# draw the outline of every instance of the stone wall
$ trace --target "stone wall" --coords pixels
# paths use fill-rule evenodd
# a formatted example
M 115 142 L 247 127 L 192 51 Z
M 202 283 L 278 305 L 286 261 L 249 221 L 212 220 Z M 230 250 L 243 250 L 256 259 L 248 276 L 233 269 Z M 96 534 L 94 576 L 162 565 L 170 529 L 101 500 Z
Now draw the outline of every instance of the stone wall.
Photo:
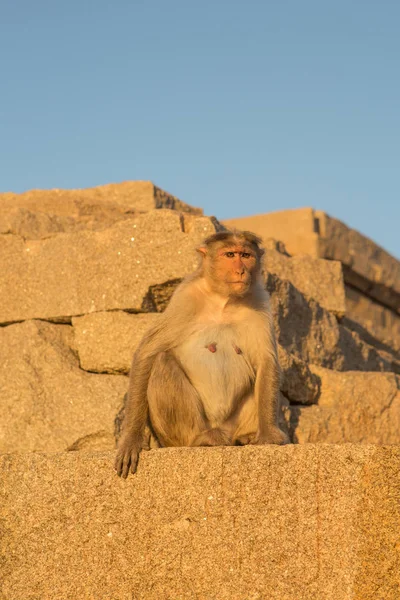
M 178 283 L 197 266 L 196 245 L 224 225 L 147 182 L 129 182 L 86 190 L 31 191 L 24 194 L 0 194 L 0 438 L 1 470 L 0 491 L 1 547 L 0 598 L 5 600 L 170 598 L 223 599 L 397 599 L 399 595 L 398 445 L 400 441 L 400 338 L 396 300 L 399 293 L 397 262 L 367 239 L 321 212 L 303 209 L 235 222 L 263 236 L 265 249 L 264 283 L 270 294 L 282 374 L 280 419 L 293 444 L 284 448 L 157 449 L 142 455 L 137 476 L 121 482 L 112 469 L 113 450 L 119 433 L 132 354 L 146 329 L 159 319 Z

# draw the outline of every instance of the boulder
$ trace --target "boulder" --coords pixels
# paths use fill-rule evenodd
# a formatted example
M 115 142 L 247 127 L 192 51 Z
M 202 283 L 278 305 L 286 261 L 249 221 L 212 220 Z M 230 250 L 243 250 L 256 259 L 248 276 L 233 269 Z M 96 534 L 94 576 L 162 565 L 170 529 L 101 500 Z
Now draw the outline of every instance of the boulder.
M 202 215 L 202 210 L 188 205 L 147 181 L 129 181 L 118 184 L 111 184 L 92 188 L 73 190 L 31 190 L 22 194 L 0 193 L 0 233 L 11 233 L 20 235 L 28 239 L 40 239 L 59 232 L 72 232 L 84 229 L 103 229 L 122 219 L 129 218 L 136 214 L 162 208 L 174 209 L 184 213 Z
M 39 598 L 118 600 L 133 598 L 151 600 L 184 599 L 253 600 L 355 600 L 397 600 L 400 581 L 400 550 L 398 542 L 400 515 L 400 448 L 395 446 L 327 445 L 306 444 L 281 447 L 175 448 L 155 450 L 142 454 L 137 474 L 125 480 L 119 480 L 112 469 L 113 453 L 75 453 L 11 455 L 1 457 L 0 501 L 2 522 L 0 548 L 2 559 L 2 596 L 8 600 L 35 600 Z
M 159 318 L 159 314 L 131 314 L 121 311 L 114 311 L 110 312 L 100 312 L 73 318 L 72 322 L 75 335 L 75 345 L 78 353 L 81 368 L 85 370 L 100 373 L 128 373 L 130 368 L 134 352 L 144 334 Z
M 271 296 L 271 303 L 277 340 L 287 351 L 306 362 L 337 370 L 390 371 L 394 370 L 400 372 L 400 362 L 394 355 L 374 347 L 363 341 L 356 331 L 352 331 L 339 324 L 335 316 L 313 300 L 307 298 L 287 280 L 282 280 L 269 273 L 266 280 L 266 286 Z
M 282 376 L 280 389 L 287 399 L 297 404 L 303 404 L 305 405 L 317 403 L 320 393 L 320 380 L 318 375 L 310 370 L 309 365 L 294 355 L 286 351 L 283 347 L 278 344 L 278 353 Z
M 331 217 L 322 211 L 315 211 L 315 216 L 318 221 L 320 234 L 319 247 L 319 256 L 339 261 L 343 264 L 345 281 L 376 300 L 400 313 L 400 262 L 371 240 L 357 231 L 350 228 L 337 219 Z
M 70 322 L 70 317 L 99 311 L 121 309 L 140 311 L 151 286 L 159 285 L 182 277 L 196 268 L 198 262 L 195 249 L 202 239 L 216 231 L 215 221 L 201 217 L 197 218 L 189 233 L 183 232 L 180 216 L 176 211 L 160 210 L 143 214 L 117 223 L 103 231 L 84 231 L 72 234 L 59 234 L 47 239 L 26 241 L 15 235 L 0 235 L 0 269 L 2 273 L 0 284 L 0 324 L 35 318 Z
M 264 261 L 266 272 L 273 274 L 282 279 L 288 280 L 301 292 L 308 298 L 312 299 L 319 303 L 324 309 L 333 313 L 339 317 L 343 317 L 346 312 L 345 290 L 343 280 L 342 270 L 340 262 L 317 259 L 304 255 L 305 256 L 288 257 L 278 251 L 266 249 Z
M 298 443 L 333 443 L 400 444 L 400 378 L 392 373 L 373 373 L 351 372 L 341 373 L 310 365 L 312 372 L 320 378 L 321 390 L 317 405 L 306 407 L 290 406 L 290 422 L 293 440 Z
M 317 225 L 313 209 L 308 207 L 303 208 L 279 211 L 249 216 L 223 220 L 223 224 L 229 228 L 235 228 L 247 230 L 254 232 L 264 240 L 270 238 L 274 238 L 283 242 L 290 255 L 309 255 L 316 258 L 320 257 L 319 250 L 319 238 Z
M 0 380 L 1 396 L 0 400 L 2 415 L 0 422 L 0 453 L 21 452 L 53 452 L 67 449 L 82 437 L 90 436 L 83 445 L 87 448 L 113 448 L 114 420 L 121 406 L 128 385 L 126 377 L 119 375 L 96 375 L 83 371 L 72 348 L 74 344 L 72 328 L 67 325 L 56 325 L 40 321 L 28 321 L 0 328 Z
M 357 322 L 379 342 L 400 354 L 400 315 L 393 310 L 388 308 L 373 300 L 353 287 L 346 286 L 346 316 L 350 319 Z

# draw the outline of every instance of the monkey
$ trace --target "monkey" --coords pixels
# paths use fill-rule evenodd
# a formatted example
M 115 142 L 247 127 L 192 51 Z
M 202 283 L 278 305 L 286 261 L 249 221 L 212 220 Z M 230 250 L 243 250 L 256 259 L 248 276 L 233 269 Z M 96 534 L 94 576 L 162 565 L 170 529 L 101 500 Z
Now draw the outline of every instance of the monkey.
M 286 444 L 289 440 L 278 424 L 280 370 L 268 292 L 264 289 L 261 273 L 263 251 L 260 238 L 248 231 L 221 231 L 211 235 L 196 249 L 200 257 L 199 268 L 180 283 L 158 323 L 145 334 L 133 357 L 124 419 L 115 461 L 116 473 L 124 478 L 136 471 L 140 450 L 147 448 L 144 431 L 147 427 L 154 433 L 160 447 L 241 445 L 254 444 Z

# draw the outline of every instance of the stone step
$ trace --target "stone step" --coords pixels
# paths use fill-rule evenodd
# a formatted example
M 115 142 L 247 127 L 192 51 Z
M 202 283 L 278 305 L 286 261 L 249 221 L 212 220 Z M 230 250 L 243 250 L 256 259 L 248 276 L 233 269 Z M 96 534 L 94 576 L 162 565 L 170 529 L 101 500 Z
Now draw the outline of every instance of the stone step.
M 400 446 L 320 445 L 307 444 L 303 446 L 226 448 L 170 449 L 154 450 L 143 454 L 136 475 L 124 480 L 118 479 L 112 468 L 113 453 L 14 454 L 1 456 L 0 515 L 2 523 L 0 597 L 6 600 L 85 600 L 179 599 L 252 600 L 397 600 L 400 596 Z

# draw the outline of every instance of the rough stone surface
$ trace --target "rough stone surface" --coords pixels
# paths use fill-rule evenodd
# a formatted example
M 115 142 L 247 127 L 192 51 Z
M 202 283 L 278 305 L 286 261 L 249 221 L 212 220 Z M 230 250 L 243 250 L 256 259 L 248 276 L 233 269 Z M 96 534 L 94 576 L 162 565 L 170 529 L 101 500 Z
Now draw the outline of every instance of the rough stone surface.
M 111 184 L 92 188 L 73 190 L 31 190 L 22 194 L 0 193 L 0 233 L 14 233 L 29 239 L 39 239 L 58 232 L 71 232 L 83 229 L 102 229 L 121 219 L 131 218 L 133 214 L 160 208 L 166 208 L 194 214 L 201 215 L 202 210 L 186 204 L 147 181 L 128 181 L 118 184 Z
M 309 256 L 293 257 L 287 257 L 283 254 L 277 251 L 266 249 L 264 261 L 265 269 L 268 273 L 276 274 L 280 279 L 287 279 L 300 291 L 309 298 L 313 299 L 320 304 L 323 308 L 332 312 L 340 317 L 344 316 L 346 312 L 345 292 L 341 264 L 336 261 L 328 261 L 320 259 L 316 259 Z
M 136 348 L 147 329 L 157 322 L 159 314 L 129 314 L 121 311 L 95 313 L 72 319 L 75 336 L 75 345 L 78 352 L 81 368 L 89 371 L 103 373 L 128 373 L 131 365 L 133 354 Z
M 400 316 L 394 311 L 372 300 L 352 287 L 346 285 L 346 313 L 347 317 L 356 321 L 364 327 L 375 338 L 395 351 L 400 353 Z
M 269 274 L 267 278 L 266 284 L 271 296 L 271 302 L 277 340 L 287 351 L 306 362 L 338 370 L 389 371 L 394 370 L 400 372 L 400 362 L 392 354 L 379 350 L 363 341 L 356 331 L 352 331 L 339 324 L 335 316 L 324 309 L 314 300 L 308 299 L 288 281 Z
M 279 361 L 282 373 L 281 390 L 286 397 L 293 402 L 306 405 L 316 403 L 320 394 L 320 380 L 318 375 L 312 372 L 308 364 L 286 351 L 282 346 L 278 345 L 278 349 Z
M 340 261 L 348 268 L 345 272 L 345 280 L 372 297 L 400 313 L 400 262 L 372 241 L 357 231 L 350 228 L 340 221 L 331 217 L 322 211 L 315 211 L 315 215 L 318 220 L 320 233 L 319 250 L 319 256 Z
M 190 233 L 183 233 L 179 214 L 174 211 L 158 210 L 118 223 L 103 231 L 84 231 L 73 234 L 60 234 L 41 241 L 25 241 L 20 237 L 12 235 L 0 235 L 0 268 L 2 275 L 0 282 L 0 324 L 33 318 L 67 320 L 74 316 L 103 310 L 124 309 L 139 311 L 150 287 L 181 277 L 194 270 L 198 261 L 194 248 L 207 236 L 215 231 L 214 222 L 207 218 L 199 217 Z
M 56 325 L 40 321 L 29 321 L 0 328 L 0 404 L 2 416 L 0 420 L 0 452 L 55 451 L 64 450 L 84 436 L 92 436 L 86 443 L 86 447 L 98 447 L 98 440 L 113 434 L 115 417 L 122 404 L 127 387 L 127 378 L 120 375 L 94 375 L 81 370 L 77 359 L 71 348 L 73 344 L 72 327 L 65 325 Z M 109 448 L 110 436 L 107 443 L 101 448 Z
M 400 581 L 400 550 L 398 542 L 400 519 L 400 447 L 306 445 L 302 446 L 154 450 L 143 455 L 136 476 L 124 481 L 118 479 L 112 469 L 113 453 L 65 453 L 50 455 L 5 456 L 1 458 L 0 505 L 3 532 L 1 540 L 2 562 L 1 597 L 8 600 L 75 599 L 118 600 L 134 599 L 303 600 L 398 600 Z
M 317 405 L 308 407 L 290 406 L 291 429 L 293 440 L 298 443 L 358 443 L 381 444 L 400 444 L 400 378 L 392 373 L 370 373 L 352 372 L 340 373 L 311 365 L 311 370 L 320 378 L 321 392 Z
M 274 238 L 283 242 L 289 254 L 294 255 L 304 254 L 319 258 L 319 238 L 316 225 L 314 211 L 311 207 L 297 209 L 287 210 L 225 220 L 222 222 L 226 227 L 249 230 L 257 234 L 264 240 L 268 238 Z

